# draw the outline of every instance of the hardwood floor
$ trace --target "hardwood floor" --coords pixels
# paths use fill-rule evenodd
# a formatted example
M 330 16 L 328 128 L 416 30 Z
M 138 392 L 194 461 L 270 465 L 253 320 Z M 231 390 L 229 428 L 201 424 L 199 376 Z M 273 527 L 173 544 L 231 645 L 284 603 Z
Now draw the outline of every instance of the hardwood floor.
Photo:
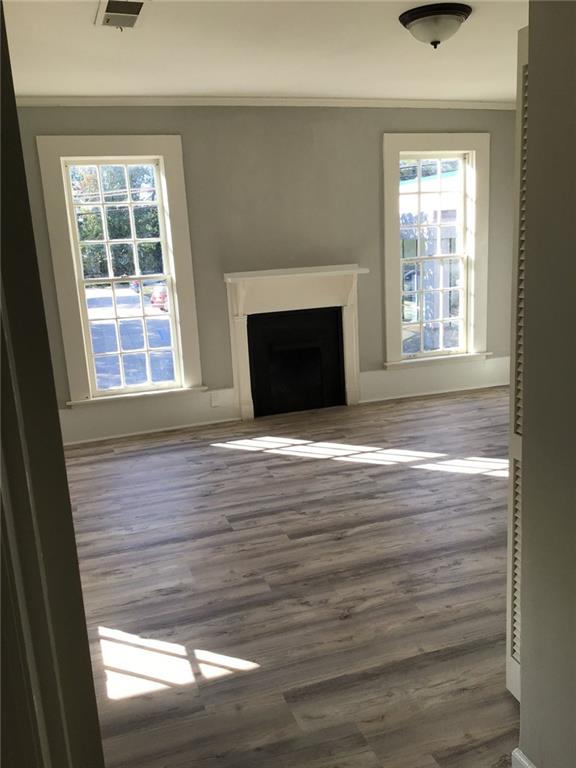
M 507 391 L 494 390 L 334 409 L 150 435 L 69 448 L 67 458 L 87 616 L 105 751 L 110 768 L 504 768 L 518 740 L 518 707 L 504 683 L 506 524 L 507 482 L 499 462 L 462 461 L 471 457 L 505 459 L 508 414 Z M 310 442 L 283 444 L 282 439 Z

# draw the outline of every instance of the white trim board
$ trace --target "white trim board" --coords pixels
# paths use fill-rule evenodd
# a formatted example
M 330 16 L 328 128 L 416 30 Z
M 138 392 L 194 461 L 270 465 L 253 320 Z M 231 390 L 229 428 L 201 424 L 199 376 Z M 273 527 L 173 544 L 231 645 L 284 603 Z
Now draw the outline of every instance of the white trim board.
M 519 747 L 513 751 L 512 756 L 512 768 L 537 768 L 526 756 Z
M 497 110 L 514 111 L 517 105 L 512 101 L 487 101 L 429 100 L 414 100 L 355 98 L 305 98 L 294 96 L 285 97 L 263 96 L 159 96 L 97 96 L 53 95 L 49 96 L 31 95 L 22 95 L 17 97 L 17 107 L 26 107 L 169 107 L 182 106 L 211 107 L 289 107 L 354 108 L 427 109 L 475 110 Z

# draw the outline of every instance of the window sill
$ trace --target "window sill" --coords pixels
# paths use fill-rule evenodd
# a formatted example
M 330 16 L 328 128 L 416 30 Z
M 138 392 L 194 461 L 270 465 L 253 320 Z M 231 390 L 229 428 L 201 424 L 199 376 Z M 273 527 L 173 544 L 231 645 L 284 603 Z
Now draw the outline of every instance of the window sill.
M 425 357 L 410 358 L 398 361 L 391 361 L 384 364 L 384 369 L 389 370 L 406 369 L 406 368 L 427 366 L 440 364 L 470 362 L 477 361 L 491 357 L 492 353 L 488 352 L 482 352 L 480 353 L 471 353 L 448 355 Z
M 191 387 L 185 387 L 170 389 L 161 389 L 154 391 L 132 392 L 106 396 L 100 396 L 78 401 L 76 400 L 66 402 L 66 408 L 74 408 L 98 405 L 104 403 L 125 402 L 131 400 L 151 397 L 156 398 L 162 396 L 171 396 L 187 394 L 194 392 L 203 392 L 208 390 L 208 386 L 203 385 Z

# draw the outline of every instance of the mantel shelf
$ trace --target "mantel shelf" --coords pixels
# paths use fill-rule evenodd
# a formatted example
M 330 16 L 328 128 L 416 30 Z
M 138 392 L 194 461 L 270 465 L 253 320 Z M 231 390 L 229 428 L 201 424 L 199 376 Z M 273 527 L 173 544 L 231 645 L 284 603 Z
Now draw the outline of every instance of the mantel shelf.
M 224 274 L 224 282 L 229 283 L 244 282 L 250 280 L 255 280 L 296 277 L 303 277 L 334 276 L 351 274 L 367 274 L 370 269 L 354 264 L 346 264 L 344 265 L 321 266 L 315 267 L 299 267 L 283 269 L 259 270 Z

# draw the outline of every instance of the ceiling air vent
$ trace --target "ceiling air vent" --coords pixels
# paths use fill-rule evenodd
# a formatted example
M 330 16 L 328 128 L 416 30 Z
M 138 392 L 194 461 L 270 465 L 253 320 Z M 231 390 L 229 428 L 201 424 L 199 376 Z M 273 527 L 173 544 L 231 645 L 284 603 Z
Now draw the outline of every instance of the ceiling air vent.
M 134 27 L 145 2 L 133 0 L 105 0 L 101 3 L 96 20 L 96 24 L 102 23 L 102 25 L 121 29 Z

